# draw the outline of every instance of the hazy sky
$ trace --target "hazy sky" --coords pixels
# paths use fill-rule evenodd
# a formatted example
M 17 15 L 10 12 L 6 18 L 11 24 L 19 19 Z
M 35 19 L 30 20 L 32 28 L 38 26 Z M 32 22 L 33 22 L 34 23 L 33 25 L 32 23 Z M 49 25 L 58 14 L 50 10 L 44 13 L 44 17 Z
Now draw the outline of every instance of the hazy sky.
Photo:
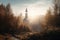
M 25 13 L 25 9 L 28 8 L 28 12 L 29 18 L 33 20 L 33 18 L 36 18 L 36 16 L 45 15 L 46 11 L 47 10 L 50 5 L 51 7 L 52 1 L 53 0 L 0 0 L 0 5 L 2 3 L 6 5 L 6 4 L 10 3 L 11 4 L 11 8 L 12 8 L 14 13 L 16 16 L 20 14 L 20 13 L 24 14 Z

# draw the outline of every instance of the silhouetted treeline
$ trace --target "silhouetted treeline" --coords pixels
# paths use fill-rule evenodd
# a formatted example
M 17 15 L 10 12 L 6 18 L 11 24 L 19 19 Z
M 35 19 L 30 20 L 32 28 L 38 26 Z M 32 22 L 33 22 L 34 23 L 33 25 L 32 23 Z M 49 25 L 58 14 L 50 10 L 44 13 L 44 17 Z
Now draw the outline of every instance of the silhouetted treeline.
M 46 23 L 45 21 L 47 29 L 49 28 L 47 27 L 51 28 L 51 26 L 53 30 L 56 30 L 57 27 L 59 30 L 60 26 L 60 13 L 59 9 L 60 9 L 57 4 L 53 4 L 55 5 L 53 10 L 55 11 L 52 12 L 50 7 L 49 9 L 49 11 L 48 9 L 46 16 L 45 17 Z
M 29 28 L 24 26 L 23 24 L 19 25 L 19 24 L 21 21 L 20 22 L 21 18 L 19 17 L 15 17 L 13 14 L 10 4 L 9 4 L 6 6 L 2 4 L 0 6 L 0 34 L 6 34 L 4 33 L 14 34 L 18 34 L 18 33 L 30 31 Z M 20 19 L 20 20 L 19 21 L 19 19 Z M 22 21 L 23 21 L 23 20 L 22 19 Z

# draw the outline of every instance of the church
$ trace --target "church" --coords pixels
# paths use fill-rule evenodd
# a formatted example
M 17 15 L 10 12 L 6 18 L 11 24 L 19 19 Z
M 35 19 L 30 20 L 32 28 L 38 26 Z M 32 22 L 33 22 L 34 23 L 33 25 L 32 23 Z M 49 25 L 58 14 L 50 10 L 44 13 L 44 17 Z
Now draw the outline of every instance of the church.
M 26 7 L 25 12 L 25 18 L 23 20 L 24 25 L 28 25 L 29 24 L 28 15 L 28 9 Z

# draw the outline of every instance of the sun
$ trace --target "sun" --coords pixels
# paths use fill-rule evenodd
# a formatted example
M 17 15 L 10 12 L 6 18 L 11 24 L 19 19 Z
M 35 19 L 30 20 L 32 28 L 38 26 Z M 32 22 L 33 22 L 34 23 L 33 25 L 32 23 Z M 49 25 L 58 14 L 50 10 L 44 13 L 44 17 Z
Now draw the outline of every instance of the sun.
M 37 19 L 39 17 L 41 16 L 39 15 L 44 15 L 45 17 L 47 8 L 42 7 L 42 8 L 31 7 L 29 8 L 28 9 L 28 16 L 31 21 L 33 21 Z

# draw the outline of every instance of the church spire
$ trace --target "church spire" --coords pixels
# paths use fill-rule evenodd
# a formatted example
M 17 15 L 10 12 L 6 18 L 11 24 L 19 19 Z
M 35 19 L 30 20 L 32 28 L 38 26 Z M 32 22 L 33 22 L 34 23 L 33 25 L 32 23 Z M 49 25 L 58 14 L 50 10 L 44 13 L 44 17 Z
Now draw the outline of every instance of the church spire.
M 26 7 L 25 14 L 25 19 L 29 18 L 28 17 L 28 9 Z
M 25 26 L 26 24 L 26 27 L 28 23 L 29 25 L 28 16 L 28 9 L 26 7 L 25 12 L 25 17 L 23 21 Z

